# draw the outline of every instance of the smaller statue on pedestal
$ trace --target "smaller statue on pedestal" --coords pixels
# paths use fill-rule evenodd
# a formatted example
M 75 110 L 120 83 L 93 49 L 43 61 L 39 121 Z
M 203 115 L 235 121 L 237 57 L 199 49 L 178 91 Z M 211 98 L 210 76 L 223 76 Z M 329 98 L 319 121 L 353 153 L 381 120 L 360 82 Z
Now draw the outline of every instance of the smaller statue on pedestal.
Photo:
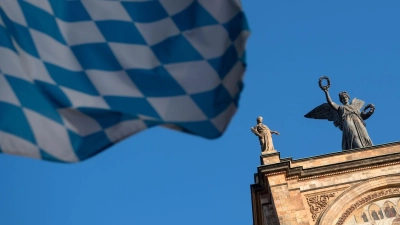
M 262 153 L 267 152 L 275 152 L 276 150 L 274 148 L 272 140 L 272 134 L 274 134 L 279 135 L 280 133 L 279 132 L 270 130 L 266 125 L 262 124 L 263 119 L 260 115 L 257 119 L 257 125 L 253 127 L 251 127 L 251 131 L 257 136 L 258 136 L 260 143 Z

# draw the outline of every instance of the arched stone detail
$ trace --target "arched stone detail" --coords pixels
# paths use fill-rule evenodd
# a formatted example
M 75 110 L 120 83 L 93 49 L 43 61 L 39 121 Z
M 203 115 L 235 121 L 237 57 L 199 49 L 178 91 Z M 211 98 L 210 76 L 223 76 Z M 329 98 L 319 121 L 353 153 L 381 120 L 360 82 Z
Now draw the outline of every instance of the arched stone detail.
M 373 178 L 363 182 L 354 185 L 335 198 L 324 210 L 319 216 L 315 224 L 318 225 L 342 225 L 351 214 L 360 207 L 370 202 L 384 198 L 392 196 L 400 196 L 400 173 L 395 175 L 389 175 Z

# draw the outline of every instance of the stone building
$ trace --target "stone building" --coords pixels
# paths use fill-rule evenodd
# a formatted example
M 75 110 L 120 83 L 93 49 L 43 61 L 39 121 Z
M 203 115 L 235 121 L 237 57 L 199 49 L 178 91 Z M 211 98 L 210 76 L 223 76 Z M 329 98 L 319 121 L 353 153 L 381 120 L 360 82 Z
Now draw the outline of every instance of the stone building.
M 279 151 L 261 155 L 261 165 L 257 169 L 255 176 L 255 184 L 251 185 L 251 193 L 253 212 L 253 225 L 365 225 L 369 224 L 382 225 L 400 225 L 400 141 L 387 144 L 343 151 L 295 160 L 291 158 L 280 158 Z

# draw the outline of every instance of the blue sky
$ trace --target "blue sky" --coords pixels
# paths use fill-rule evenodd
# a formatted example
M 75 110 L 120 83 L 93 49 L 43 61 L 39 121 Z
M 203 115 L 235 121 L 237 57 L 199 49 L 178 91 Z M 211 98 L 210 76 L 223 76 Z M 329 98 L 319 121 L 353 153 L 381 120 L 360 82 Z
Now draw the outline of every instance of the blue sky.
M 376 106 L 376 113 L 366 121 L 369 134 L 374 144 L 382 144 L 399 140 L 400 119 L 397 115 L 399 110 L 400 56 L 399 28 L 400 14 L 400 1 L 355 0 L 349 1 L 248 0 L 242 2 L 252 33 L 247 46 L 248 67 L 245 77 L 245 85 L 239 104 L 239 110 L 232 120 L 225 134 L 220 139 L 210 140 L 162 128 L 152 128 L 129 138 L 87 161 L 75 164 L 60 164 L 0 154 L 0 224 L 11 225 L 70 225 L 90 224 L 103 225 L 116 224 L 120 225 L 137 224 L 155 225 L 162 224 L 181 225 L 228 224 L 235 225 L 252 224 L 250 189 L 259 161 L 260 150 L 258 140 L 250 131 L 250 127 L 255 125 L 257 116 L 261 115 L 269 127 L 280 132 L 281 136 L 274 136 L 274 145 L 283 157 L 299 158 L 341 151 L 341 133 L 331 122 L 307 119 L 302 116 L 325 100 L 323 93 L 318 87 L 318 78 L 324 74 L 331 78 L 330 92 L 334 101 L 338 102 L 338 92 L 347 90 L 352 98 L 356 97 Z

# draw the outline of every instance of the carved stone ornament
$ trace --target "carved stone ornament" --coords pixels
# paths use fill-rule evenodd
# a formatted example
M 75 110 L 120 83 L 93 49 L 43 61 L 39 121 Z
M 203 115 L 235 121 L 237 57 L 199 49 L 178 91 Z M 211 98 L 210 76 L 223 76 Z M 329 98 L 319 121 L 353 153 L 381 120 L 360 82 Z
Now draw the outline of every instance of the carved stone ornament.
M 331 199 L 336 196 L 337 192 L 332 192 L 334 193 L 329 193 L 323 194 L 307 197 L 307 202 L 309 206 L 313 221 L 315 221 L 320 213 L 325 209 Z
M 344 223 L 351 214 L 356 210 L 366 204 L 370 202 L 385 196 L 396 195 L 400 194 L 400 188 L 388 188 L 380 190 L 371 193 L 360 199 L 350 206 L 341 216 L 337 222 L 336 225 L 343 225 Z

